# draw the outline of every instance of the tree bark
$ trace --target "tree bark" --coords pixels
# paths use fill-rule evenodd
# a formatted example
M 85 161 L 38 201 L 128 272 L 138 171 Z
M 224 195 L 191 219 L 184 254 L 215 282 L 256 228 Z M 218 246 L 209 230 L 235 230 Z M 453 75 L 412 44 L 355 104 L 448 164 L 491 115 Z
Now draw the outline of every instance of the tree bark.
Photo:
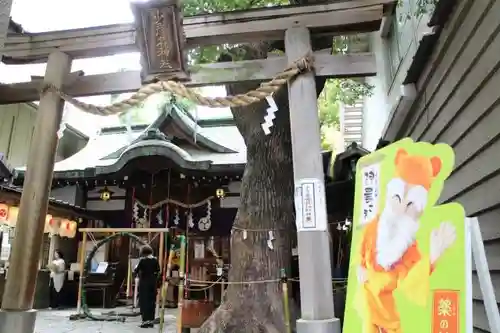
M 235 229 L 231 238 L 231 268 L 229 274 L 229 282 L 275 280 L 280 278 L 280 270 L 283 268 L 289 271 L 291 255 L 291 238 L 295 233 L 293 206 L 293 175 L 291 145 L 288 110 L 287 92 L 286 87 L 274 96 L 279 109 L 270 135 L 266 136 L 260 126 L 268 106 L 266 101 L 251 106 L 232 109 L 233 116 L 247 146 L 247 163 L 242 180 L 241 197 L 241 204 L 234 223 Z M 279 282 L 274 282 L 243 285 L 235 284 L 227 286 L 225 302 L 202 327 L 199 333 L 216 332 L 237 333 L 285 332 L 281 289 Z M 233 94 L 244 93 L 256 87 L 246 84 L 229 86 L 228 93 Z M 269 235 L 267 230 L 273 230 L 273 249 L 268 248 Z M 261 229 L 261 231 L 248 231 L 246 240 L 241 229 Z

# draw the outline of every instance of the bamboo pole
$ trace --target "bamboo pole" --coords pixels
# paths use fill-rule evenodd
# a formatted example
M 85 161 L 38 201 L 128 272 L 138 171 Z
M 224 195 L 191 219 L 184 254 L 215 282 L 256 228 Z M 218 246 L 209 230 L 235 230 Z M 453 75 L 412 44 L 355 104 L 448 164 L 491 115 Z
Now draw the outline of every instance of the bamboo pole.
M 132 271 L 131 264 L 132 266 L 130 250 L 130 246 L 129 246 L 128 265 L 127 272 L 126 291 L 126 298 L 128 299 L 130 296 L 131 289 Z
M 163 270 L 162 286 L 161 291 L 161 307 L 160 314 L 159 333 L 163 333 L 164 324 L 165 304 L 165 300 L 167 295 L 172 267 L 172 261 L 175 254 L 175 247 L 172 243 L 168 256 L 166 269 Z
M 80 265 L 79 270 L 80 272 L 78 289 L 77 310 L 77 314 L 81 314 L 81 304 L 83 285 L 83 274 L 85 265 L 85 261 L 87 236 L 87 232 L 83 230 L 82 235 L 81 249 L 80 258 Z
M 182 327 L 183 322 L 182 317 L 183 310 L 184 290 L 185 279 L 186 249 L 186 238 L 183 234 L 179 236 L 180 244 L 180 251 L 179 276 L 180 280 L 179 284 L 178 303 L 177 329 L 177 333 L 182 333 L 183 328 Z
M 161 234 L 160 232 L 159 243 L 160 241 L 159 248 L 159 263 L 160 271 L 163 267 L 164 251 L 164 238 L 165 234 L 162 232 Z M 159 313 L 159 311 L 161 296 L 162 289 L 160 287 L 160 289 L 157 293 L 156 309 L 156 313 Z
M 288 282 L 285 269 L 281 269 L 282 290 L 283 296 L 284 318 L 285 325 L 286 329 L 286 333 L 291 333 L 290 312 L 289 305 L 288 286 Z

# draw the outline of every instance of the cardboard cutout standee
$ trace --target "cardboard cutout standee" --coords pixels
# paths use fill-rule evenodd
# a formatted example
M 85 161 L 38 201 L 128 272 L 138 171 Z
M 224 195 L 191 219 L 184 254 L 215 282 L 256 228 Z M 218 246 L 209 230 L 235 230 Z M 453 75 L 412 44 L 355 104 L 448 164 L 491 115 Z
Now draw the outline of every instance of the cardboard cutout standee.
M 458 204 L 436 205 L 446 179 L 452 170 L 454 162 L 454 152 L 449 146 L 442 144 L 415 143 L 410 139 L 404 139 L 360 159 L 357 166 L 354 221 L 345 318 L 343 331 L 347 333 L 411 333 L 442 332 L 451 333 L 466 332 L 467 305 L 470 285 L 468 277 L 471 273 L 466 258 L 470 251 L 466 246 L 466 230 L 464 209 Z

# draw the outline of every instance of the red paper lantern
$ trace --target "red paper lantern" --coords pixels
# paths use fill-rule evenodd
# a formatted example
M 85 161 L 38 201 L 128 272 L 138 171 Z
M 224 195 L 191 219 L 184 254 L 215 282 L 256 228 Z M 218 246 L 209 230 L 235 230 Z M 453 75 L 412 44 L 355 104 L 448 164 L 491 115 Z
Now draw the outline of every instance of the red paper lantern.
M 0 221 L 4 221 L 7 220 L 9 207 L 8 206 L 4 204 L 0 204 Z

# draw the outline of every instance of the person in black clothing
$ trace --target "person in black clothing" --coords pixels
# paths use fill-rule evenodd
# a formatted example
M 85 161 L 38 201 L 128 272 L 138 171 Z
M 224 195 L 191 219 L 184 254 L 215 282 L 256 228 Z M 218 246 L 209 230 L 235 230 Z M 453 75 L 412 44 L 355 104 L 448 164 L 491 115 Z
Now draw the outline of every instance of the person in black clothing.
M 151 247 L 146 245 L 141 248 L 140 253 L 141 258 L 134 272 L 139 278 L 139 304 L 142 320 L 141 328 L 152 328 L 154 325 L 156 302 L 157 283 L 160 272 L 160 269 L 158 261 L 153 255 L 153 251 Z

